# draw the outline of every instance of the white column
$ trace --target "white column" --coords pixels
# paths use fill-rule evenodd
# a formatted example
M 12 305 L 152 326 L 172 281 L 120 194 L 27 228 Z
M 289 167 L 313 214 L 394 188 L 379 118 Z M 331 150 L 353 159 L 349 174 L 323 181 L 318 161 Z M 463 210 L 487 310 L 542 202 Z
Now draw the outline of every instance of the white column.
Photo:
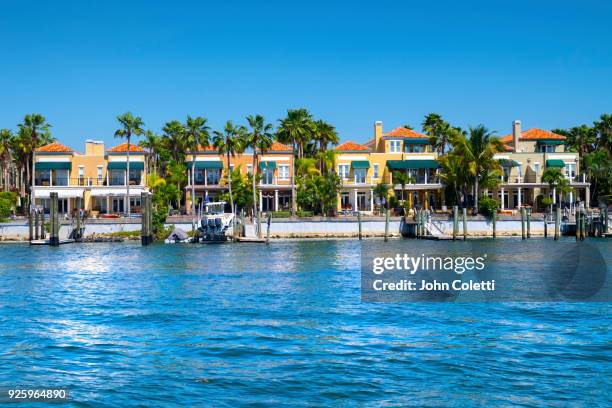
M 274 211 L 278 211 L 279 209 L 279 199 L 278 190 L 274 190 L 275 195 L 274 210 Z
M 106 208 L 106 212 L 109 213 L 111 212 L 111 209 L 110 196 L 107 195 L 106 200 L 106 204 L 107 204 Z
M 428 184 L 428 169 L 423 169 L 425 170 L 424 173 L 424 184 Z
M 501 188 L 501 209 L 504 210 L 505 208 L 504 200 L 505 192 L 504 188 Z
M 259 192 L 259 211 L 262 211 L 263 205 L 263 197 L 261 189 Z
M 589 209 L 590 207 L 590 188 L 588 185 L 585 189 L 585 209 Z
M 124 174 L 125 176 L 124 180 L 124 184 L 126 187 L 129 181 L 128 179 L 129 175 L 127 174 L 127 170 L 128 169 L 124 170 Z
M 354 204 L 355 202 L 354 209 L 355 211 L 359 211 L 358 202 L 357 197 L 358 199 L 358 194 L 357 189 L 354 189 Z
M 556 188 L 553 188 L 552 194 L 553 204 L 556 204 Z
M 374 207 L 374 198 L 373 189 L 370 189 L 370 211 L 373 211 Z
M 521 189 L 519 186 L 517 193 L 518 203 L 517 208 L 520 208 L 522 204 L 521 195 Z
M 207 186 L 207 175 L 208 171 L 206 168 L 204 171 L 204 185 Z
M 573 191 L 570 191 L 569 194 L 569 207 L 570 213 L 571 213 L 573 209 L 574 199 L 573 195 Z

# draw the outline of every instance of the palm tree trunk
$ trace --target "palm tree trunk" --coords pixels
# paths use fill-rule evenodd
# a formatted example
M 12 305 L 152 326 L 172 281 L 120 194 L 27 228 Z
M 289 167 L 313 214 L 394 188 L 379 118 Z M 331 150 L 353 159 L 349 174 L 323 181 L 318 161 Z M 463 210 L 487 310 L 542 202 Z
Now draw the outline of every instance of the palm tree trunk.
M 34 205 L 33 189 L 35 177 L 35 160 L 36 138 L 36 134 L 37 133 L 33 132 L 32 137 L 32 153 L 31 174 L 27 176 L 30 183 L 29 193 L 30 195 L 30 206 Z
M 479 175 L 477 175 L 476 178 L 475 182 L 474 201 L 474 209 L 473 213 L 477 213 L 478 209 L 478 203 L 479 185 Z
M 130 135 L 128 132 L 127 141 L 127 161 L 126 165 L 127 191 L 127 216 L 129 219 L 131 215 L 130 196 L 130 157 L 129 152 L 130 154 Z
M 293 151 L 292 162 L 293 160 L 291 181 L 292 207 L 291 212 L 292 216 L 296 216 L 296 201 L 295 180 L 295 155 L 296 141 L 294 137 L 293 142 Z
M 195 208 L 195 162 L 196 158 L 195 151 L 192 156 L 191 181 L 191 204 L 192 220 L 193 218 L 192 225 L 192 231 L 195 232 L 195 213 L 196 215 Z
M 230 153 L 228 150 L 227 154 L 227 158 L 228 178 L 228 182 L 230 201 L 231 209 L 231 213 L 234 214 L 234 206 L 232 188 L 232 182 L 231 178 L 232 178 L 230 167 Z
M 253 148 L 252 173 L 252 184 L 253 206 L 253 218 L 257 217 L 257 228 L 256 232 L 258 236 L 261 236 L 261 230 L 259 213 L 257 209 L 257 197 L 256 186 L 257 152 L 256 145 L 257 141 L 254 139 Z

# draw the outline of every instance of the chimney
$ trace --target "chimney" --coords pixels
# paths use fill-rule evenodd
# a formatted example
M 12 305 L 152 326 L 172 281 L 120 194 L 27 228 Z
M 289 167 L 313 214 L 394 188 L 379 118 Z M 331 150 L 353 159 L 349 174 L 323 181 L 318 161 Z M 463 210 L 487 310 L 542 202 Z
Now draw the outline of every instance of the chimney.
M 382 139 L 383 131 L 383 125 L 382 121 L 376 121 L 374 125 L 374 151 L 377 151 L 379 147 L 380 140 Z
M 512 130 L 513 150 L 515 153 L 519 151 L 518 149 L 519 139 L 521 135 L 521 121 L 519 120 L 515 120 L 513 121 Z
M 88 156 L 104 156 L 104 142 L 102 141 L 97 141 L 89 139 L 87 139 L 85 143 L 86 145 L 85 154 Z

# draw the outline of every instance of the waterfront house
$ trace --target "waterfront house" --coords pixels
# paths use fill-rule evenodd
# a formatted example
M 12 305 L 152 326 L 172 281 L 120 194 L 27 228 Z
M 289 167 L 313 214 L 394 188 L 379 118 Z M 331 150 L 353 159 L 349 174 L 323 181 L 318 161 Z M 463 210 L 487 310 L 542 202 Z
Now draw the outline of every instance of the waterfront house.
M 387 133 L 383 133 L 383 125 L 380 120 L 374 123 L 374 137 L 366 143 L 345 142 L 335 148 L 337 156 L 337 171 L 344 183 L 340 193 L 338 209 L 342 211 L 358 211 L 371 212 L 378 200 L 374 193 L 375 185 L 382 182 L 388 185 L 396 197 L 404 199 L 410 207 L 439 208 L 442 204 L 442 185 L 439 181 L 437 155 L 430 145 L 428 136 L 403 127 L 396 128 Z M 409 181 L 404 188 L 393 179 L 393 172 L 403 172 L 410 176 Z
M 124 214 L 127 209 L 127 183 L 130 183 L 130 194 L 131 212 L 140 213 L 140 195 L 146 188 L 146 169 L 144 165 L 146 155 L 146 151 L 139 146 L 130 144 L 130 175 L 127 174 L 127 142 L 104 151 L 104 142 L 87 140 L 85 144 L 85 153 L 80 153 L 67 146 L 57 142 L 36 149 L 34 193 L 35 203 L 48 210 L 50 193 L 57 192 L 59 200 L 58 205 L 60 214 L 70 213 L 73 209 L 83 209 L 95 215 L 102 214 Z
M 195 190 L 196 205 L 202 203 L 218 201 L 223 193 L 228 191 L 227 178 L 228 172 L 238 167 L 243 175 L 252 174 L 253 154 L 247 152 L 230 157 L 230 169 L 227 169 L 227 157 L 219 154 L 215 147 L 200 147 L 195 153 L 195 172 L 192 171 L 192 165 L 193 151 L 186 151 L 188 181 L 185 187 L 186 197 L 186 212 L 191 213 L 191 197 L 192 183 Z M 270 211 L 291 210 L 291 181 L 294 169 L 294 156 L 292 148 L 288 146 L 275 141 L 269 150 L 262 154 L 258 154 L 258 166 L 257 173 L 261 176 L 258 182 L 259 198 L 259 208 L 263 211 Z
M 559 168 L 569 181 L 571 186 L 575 191 L 563 197 L 563 204 L 569 207 L 573 207 L 577 201 L 584 201 L 585 206 L 589 207 L 589 185 L 579 174 L 579 158 L 578 153 L 566 151 L 565 146 L 566 137 L 545 130 L 534 128 L 522 131 L 521 126 L 521 121 L 515 120 L 512 126 L 512 133 L 500 138 L 507 152 L 497 154 L 495 158 L 499 160 L 503 169 L 502 181 L 498 188 L 486 193 L 499 200 L 501 209 L 518 209 L 523 205 L 533 206 L 536 202 L 538 195 L 552 196 L 553 203 L 558 203 L 559 195 L 556 191 L 550 191 L 549 185 L 542 181 L 542 175 L 547 168 Z

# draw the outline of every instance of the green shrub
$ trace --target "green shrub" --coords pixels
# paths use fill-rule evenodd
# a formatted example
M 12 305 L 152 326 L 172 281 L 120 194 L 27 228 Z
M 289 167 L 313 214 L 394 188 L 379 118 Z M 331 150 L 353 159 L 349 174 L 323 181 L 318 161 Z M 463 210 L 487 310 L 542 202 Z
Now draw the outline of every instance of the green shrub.
M 499 202 L 496 200 L 487 196 L 479 198 L 478 209 L 480 213 L 486 216 L 492 216 L 494 212 L 496 212 L 499 206 Z
M 11 210 L 13 206 L 13 202 L 4 198 L 0 198 L 0 221 L 5 220 L 10 214 Z
M 273 211 L 275 212 L 271 212 L 272 219 L 273 218 L 288 218 L 291 216 L 291 212 L 289 211 Z
M 299 217 L 312 217 L 313 215 L 313 211 L 297 211 L 297 214 L 295 214 Z

